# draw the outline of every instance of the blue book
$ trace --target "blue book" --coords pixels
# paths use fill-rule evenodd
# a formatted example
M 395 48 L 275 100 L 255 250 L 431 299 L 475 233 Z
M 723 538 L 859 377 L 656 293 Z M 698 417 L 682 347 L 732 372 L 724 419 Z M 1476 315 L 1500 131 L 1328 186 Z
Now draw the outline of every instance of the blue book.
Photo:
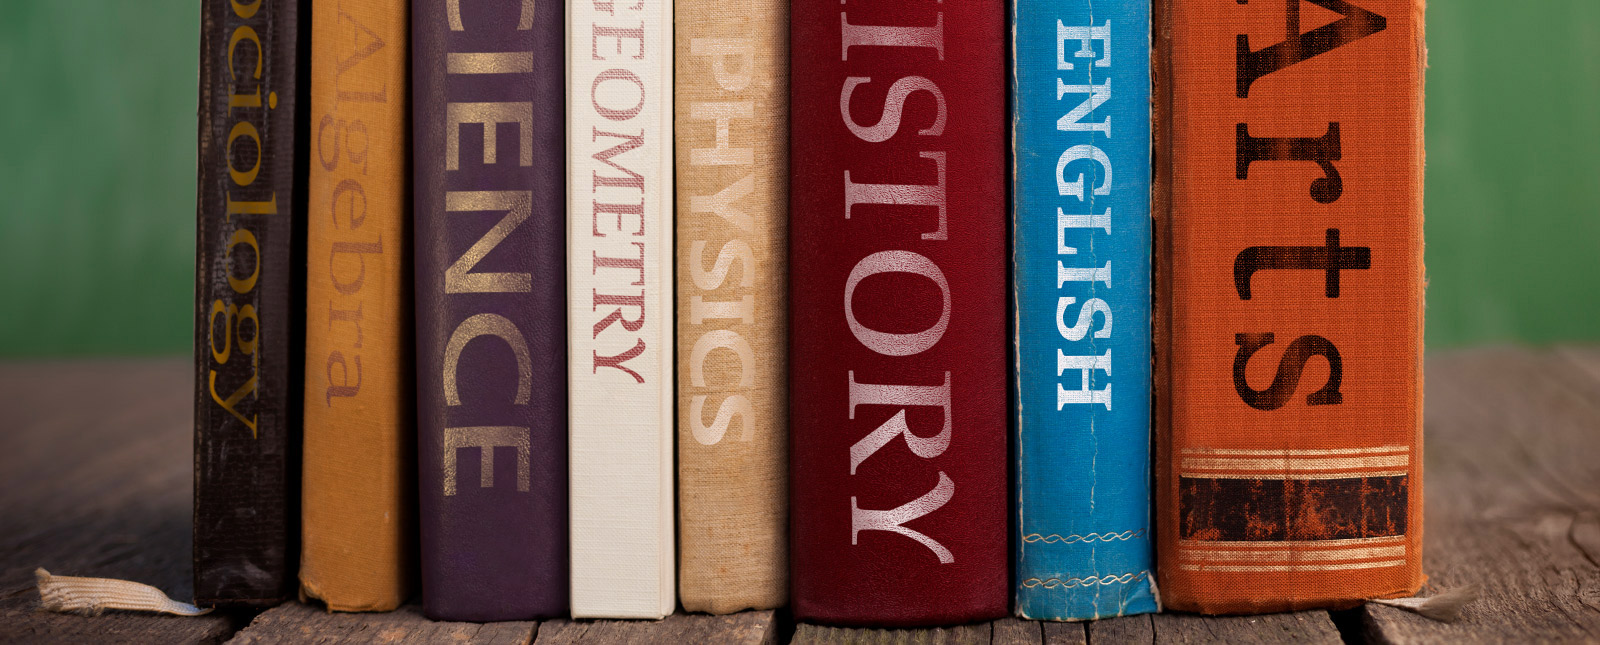
M 1030 619 L 1085 620 L 1158 611 L 1152 571 L 1150 418 L 1151 274 L 1150 4 L 1144 0 L 1014 0 L 1014 274 L 1017 368 L 1015 585 L 1017 614 Z

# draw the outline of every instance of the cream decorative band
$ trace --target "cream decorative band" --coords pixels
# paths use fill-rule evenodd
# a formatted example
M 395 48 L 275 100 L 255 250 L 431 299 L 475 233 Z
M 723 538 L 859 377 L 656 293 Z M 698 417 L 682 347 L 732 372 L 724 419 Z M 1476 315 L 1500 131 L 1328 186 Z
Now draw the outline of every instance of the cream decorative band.
M 1338 449 L 1285 449 L 1275 450 L 1187 448 L 1180 451 L 1179 470 L 1182 477 L 1214 479 L 1331 479 L 1402 476 L 1409 473 L 1411 447 L 1403 445 L 1389 445 L 1366 448 Z
M 1369 538 L 1302 541 L 1226 541 L 1179 540 L 1178 568 L 1189 571 L 1256 572 L 1330 571 L 1393 567 L 1405 565 L 1407 552 L 1406 535 Z

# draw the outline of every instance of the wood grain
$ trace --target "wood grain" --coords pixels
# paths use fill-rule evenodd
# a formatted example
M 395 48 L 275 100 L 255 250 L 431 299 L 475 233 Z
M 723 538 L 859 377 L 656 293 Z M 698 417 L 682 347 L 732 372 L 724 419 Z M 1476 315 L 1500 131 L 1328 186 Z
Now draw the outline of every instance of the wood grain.
M 772 611 L 717 616 L 677 614 L 661 621 L 559 621 L 483 625 L 428 622 L 412 604 L 393 614 L 333 614 L 294 602 L 257 615 L 218 614 L 193 619 L 114 612 L 94 617 L 39 612 L 31 571 L 42 565 L 57 574 L 114 577 L 149 583 L 180 599 L 190 597 L 191 432 L 188 363 L 183 359 L 0 363 L 0 588 L 0 641 L 213 643 L 313 642 L 396 643 L 453 640 L 496 643 L 737 643 L 767 645 L 785 640 Z M 1434 589 L 1483 583 L 1486 595 L 1454 625 L 1432 622 L 1392 608 L 1370 605 L 1357 611 L 1366 641 L 1381 643 L 1600 641 L 1600 349 L 1535 350 L 1495 348 L 1442 354 L 1428 359 L 1425 565 Z M 1039 623 L 1014 619 L 942 629 L 858 630 L 800 625 L 793 636 L 796 643 L 1148 643 L 1338 643 L 1340 636 L 1324 611 L 1247 617 L 1206 617 L 1183 614 L 1129 617 L 1089 623 Z
M 1475 583 L 1483 586 L 1483 599 L 1467 608 L 1457 624 L 1437 623 L 1394 608 L 1369 604 L 1362 610 L 1367 639 L 1381 643 L 1422 643 L 1568 641 L 1600 641 L 1600 525 L 1595 517 L 1600 508 L 1600 353 L 1594 350 L 1538 351 L 1492 347 L 1435 357 L 1429 364 L 1427 390 L 1424 567 L 1433 590 Z
M 1157 644 L 1224 643 L 1243 645 L 1300 644 L 1339 645 L 1343 642 L 1339 632 L 1326 611 L 1306 611 L 1290 613 L 1270 614 L 1254 616 L 1203 616 L 1191 614 L 1164 614 L 1149 616 L 1154 630 L 1154 639 L 1136 641 Z M 1090 642 L 1098 643 L 1094 626 L 1090 625 Z
M 620 620 L 553 620 L 542 623 L 536 645 L 595 645 L 659 643 L 681 645 L 712 643 L 735 645 L 774 645 L 778 640 L 774 610 L 765 610 L 723 615 L 689 614 L 677 613 L 658 621 Z
M 350 645 L 379 644 L 389 645 L 414 644 L 421 645 L 446 642 L 491 645 L 526 645 L 532 642 L 538 627 L 536 622 L 465 623 L 430 621 L 415 604 L 405 605 L 394 611 L 382 613 L 336 613 L 298 602 L 290 602 L 265 611 L 229 641 L 228 645 L 260 645 L 276 643 L 331 644 Z
M 192 460 L 192 416 L 188 383 L 191 367 L 187 359 L 70 361 L 0 364 L 0 408 L 5 418 L 0 436 L 0 624 L 0 641 L 217 643 L 236 630 L 235 617 L 221 613 L 192 618 L 111 612 L 95 617 L 49 613 L 40 610 L 32 571 L 39 566 L 61 575 L 125 578 L 153 585 L 177 600 L 189 601 L 193 590 L 191 554 Z
M 1043 642 L 1042 623 L 1014 618 L 1005 618 L 991 623 L 991 644 L 996 645 L 1038 645 Z
M 1044 645 L 1086 645 L 1088 641 L 1088 627 L 1085 623 L 1077 622 L 1043 622 Z M 1146 640 L 1141 642 L 1147 643 L 1150 641 Z
M 986 645 L 991 643 L 993 628 L 989 622 L 950 627 L 907 629 L 865 629 L 834 627 L 803 624 L 798 626 L 791 645 Z

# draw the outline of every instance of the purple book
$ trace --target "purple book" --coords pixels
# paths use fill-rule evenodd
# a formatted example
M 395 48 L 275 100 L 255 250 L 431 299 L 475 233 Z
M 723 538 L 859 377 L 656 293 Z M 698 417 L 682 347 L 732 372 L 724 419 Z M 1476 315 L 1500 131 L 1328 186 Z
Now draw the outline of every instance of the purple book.
M 564 18 L 562 3 L 501 1 L 412 0 L 416 283 L 422 581 L 424 612 L 433 619 L 473 621 L 514 620 L 566 615 L 568 603 L 565 275 Z

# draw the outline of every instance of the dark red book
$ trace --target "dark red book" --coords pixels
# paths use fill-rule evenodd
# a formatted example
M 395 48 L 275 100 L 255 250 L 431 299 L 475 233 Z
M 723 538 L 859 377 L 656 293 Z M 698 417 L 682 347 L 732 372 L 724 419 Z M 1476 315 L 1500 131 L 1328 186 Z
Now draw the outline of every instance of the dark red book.
M 999 0 L 955 3 L 798 0 L 792 4 L 790 324 L 793 607 L 797 619 L 814 622 L 890 626 L 963 623 L 1008 614 L 1006 233 L 1005 156 L 1005 4 Z

